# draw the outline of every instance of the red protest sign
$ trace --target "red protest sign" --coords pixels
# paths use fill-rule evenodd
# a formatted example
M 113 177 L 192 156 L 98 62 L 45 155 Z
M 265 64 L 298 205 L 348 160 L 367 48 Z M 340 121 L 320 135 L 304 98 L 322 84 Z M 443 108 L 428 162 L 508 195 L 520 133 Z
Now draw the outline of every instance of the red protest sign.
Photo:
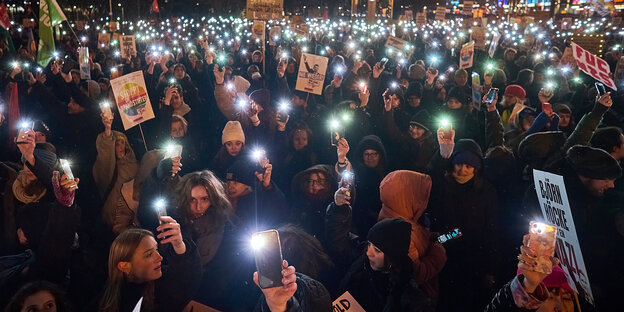
M 606 61 L 592 54 L 573 42 L 571 44 L 574 58 L 577 62 L 577 66 L 584 72 L 591 76 L 595 79 L 601 82 L 613 90 L 618 90 L 614 82 L 610 76 L 610 70 L 609 66 Z

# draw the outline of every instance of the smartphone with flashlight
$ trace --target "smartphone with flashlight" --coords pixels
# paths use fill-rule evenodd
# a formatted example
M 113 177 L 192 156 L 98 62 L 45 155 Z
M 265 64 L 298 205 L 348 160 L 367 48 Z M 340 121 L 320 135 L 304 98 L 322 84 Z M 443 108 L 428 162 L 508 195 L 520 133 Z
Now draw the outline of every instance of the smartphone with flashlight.
M 154 207 L 157 213 L 158 218 L 159 222 L 159 226 L 165 223 L 167 223 L 162 221 L 159 219 L 163 216 L 167 216 L 166 203 L 166 201 L 165 200 L 161 198 L 162 199 L 157 199 L 154 204 Z
M 179 144 L 171 144 L 166 146 L 165 150 L 165 154 L 163 159 L 181 157 L 182 155 L 183 146 Z
M 334 146 L 338 146 L 338 141 L 339 143 L 340 139 L 345 137 L 345 131 L 344 129 L 340 129 L 340 127 L 336 127 L 331 129 L 331 145 Z
M 601 96 L 607 93 L 606 89 L 603 83 L 599 82 L 595 82 L 595 87 L 598 93 L 598 96 Z
M 546 98 L 547 97 L 551 97 L 555 94 L 554 93 L 555 86 L 553 82 L 547 82 L 543 89 L 541 90 Z
M 60 159 L 59 161 L 64 173 L 67 177 L 69 179 L 74 179 L 74 177 L 72 171 L 70 167 L 69 161 L 65 159 Z
M 452 126 L 451 122 L 445 119 L 440 122 L 440 128 L 443 132 L 443 134 L 444 138 L 449 140 L 452 139 Z
M 30 135 L 28 131 L 32 131 L 34 128 L 34 122 L 24 122 L 20 123 L 20 126 L 16 141 L 16 144 L 25 144 L 26 142 L 26 138 L 29 134 Z
M 458 228 L 456 228 L 451 231 L 444 234 L 440 235 L 437 239 L 440 244 L 442 244 L 449 241 L 460 237 L 463 235 L 460 229 Z
M 105 118 L 109 119 L 113 119 L 112 111 L 109 103 L 107 102 L 101 102 L 100 105 L 101 111 L 105 117 Z
M 347 188 L 348 190 L 346 193 L 347 196 L 352 196 L 354 183 L 354 173 L 346 170 L 342 172 L 342 177 L 340 183 L 340 188 Z
M 386 57 L 382 58 L 380 62 L 380 66 L 385 67 L 389 61 L 390 60 Z
M 490 88 L 490 89 L 488 92 L 486 99 L 486 103 L 491 104 L 494 100 L 495 99 L 499 89 L 497 88 Z
M 552 104 L 550 103 L 543 103 L 542 106 L 542 111 L 548 115 L 550 116 L 551 115 L 553 111 L 552 108 Z
M 278 230 L 269 230 L 267 231 L 257 232 L 252 235 L 252 247 L 254 252 L 256 267 L 258 274 L 258 278 L 259 286 L 263 289 L 282 286 L 282 264 L 283 260 Z
M 284 110 L 283 109 L 279 109 L 277 113 L 277 117 L 280 122 L 286 122 L 288 117 L 288 113 Z
M 554 226 L 539 222 L 531 221 L 529 229 L 529 238 L 527 246 L 533 253 L 536 257 L 535 261 L 536 263 L 534 270 L 545 274 L 550 274 L 552 270 L 550 257 L 554 256 L 556 244 L 557 228 Z

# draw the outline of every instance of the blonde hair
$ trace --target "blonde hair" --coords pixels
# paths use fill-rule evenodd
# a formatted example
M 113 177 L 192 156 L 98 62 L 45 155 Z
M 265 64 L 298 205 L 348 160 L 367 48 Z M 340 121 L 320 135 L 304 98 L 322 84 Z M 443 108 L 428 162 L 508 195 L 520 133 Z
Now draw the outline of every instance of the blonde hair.
M 130 262 L 136 250 L 143 239 L 147 237 L 153 237 L 152 232 L 142 229 L 128 229 L 120 234 L 113 242 L 110 248 L 108 262 L 108 279 L 105 291 L 100 303 L 99 312 L 117 312 L 119 308 L 119 299 L 121 296 L 121 287 L 126 278 L 126 274 L 117 268 L 118 262 Z M 154 293 L 154 282 L 150 282 L 144 294 L 143 306 L 150 307 L 153 305 Z
M 183 130 L 185 134 L 187 133 L 188 125 L 188 123 L 186 119 L 182 116 L 176 114 L 172 114 L 171 119 L 171 124 L 176 123 L 174 122 L 179 122 L 182 124 Z

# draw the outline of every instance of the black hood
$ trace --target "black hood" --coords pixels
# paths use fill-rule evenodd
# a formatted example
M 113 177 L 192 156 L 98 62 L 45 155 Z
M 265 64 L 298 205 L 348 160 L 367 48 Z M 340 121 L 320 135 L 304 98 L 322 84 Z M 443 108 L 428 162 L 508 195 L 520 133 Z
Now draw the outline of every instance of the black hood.
M 363 154 L 365 150 L 370 149 L 377 151 L 380 155 L 381 159 L 380 160 L 380 164 L 384 167 L 387 157 L 385 148 L 379 137 L 375 135 L 369 135 L 362 138 L 358 145 L 356 150 L 357 154 L 357 158 L 359 162 L 363 163 Z

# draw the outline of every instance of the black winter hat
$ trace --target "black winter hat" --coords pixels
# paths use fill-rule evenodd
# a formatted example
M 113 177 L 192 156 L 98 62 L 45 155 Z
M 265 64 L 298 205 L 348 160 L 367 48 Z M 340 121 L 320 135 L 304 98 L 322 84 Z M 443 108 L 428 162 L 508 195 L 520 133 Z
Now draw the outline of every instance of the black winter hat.
M 429 114 L 426 110 L 420 110 L 420 111 L 413 115 L 410 121 L 410 125 L 414 124 L 419 126 L 425 129 L 426 131 L 431 132 L 431 118 Z
M 357 153 L 358 157 L 361 157 L 365 150 L 369 149 L 377 151 L 380 155 L 382 164 L 386 160 L 387 156 L 386 154 L 386 150 L 381 140 L 378 136 L 374 135 L 368 135 L 364 137 L 359 143 L 357 149 Z
M 549 132 L 542 132 L 531 134 L 522 140 L 518 148 L 518 157 L 524 162 L 533 166 L 539 166 L 558 150 L 562 147 L 565 142 L 566 138 L 563 132 L 559 131 L 551 131 Z
M 226 180 L 230 180 L 238 182 L 253 187 L 256 178 L 254 174 L 254 169 L 251 165 L 251 161 L 243 160 L 237 160 L 233 165 L 228 168 L 226 175 Z
M 468 105 L 467 104 L 467 96 L 462 88 L 454 87 L 448 92 L 446 99 L 447 102 L 450 98 L 454 98 L 458 100 L 464 106 Z
M 254 91 L 248 97 L 263 108 L 266 109 L 269 107 L 271 101 L 269 89 L 259 89 Z
M 622 174 L 622 170 L 617 160 L 604 150 L 582 145 L 575 145 L 568 150 L 566 157 L 567 162 L 570 164 L 576 173 L 584 177 L 592 179 L 618 179 Z
M 397 218 L 385 219 L 375 224 L 369 231 L 366 239 L 373 244 L 391 259 L 398 260 L 408 255 L 411 241 L 411 224 L 403 219 L 398 217 Z
M 452 163 L 465 163 L 470 165 L 474 167 L 478 170 L 484 167 L 483 159 L 483 155 L 482 151 L 480 147 L 474 140 L 470 139 L 461 139 L 456 142 L 450 159 Z
M 405 98 L 407 99 L 411 96 L 415 96 L 419 98 L 422 98 L 423 94 L 423 87 L 421 83 L 417 81 L 414 81 L 409 84 L 405 94 Z

